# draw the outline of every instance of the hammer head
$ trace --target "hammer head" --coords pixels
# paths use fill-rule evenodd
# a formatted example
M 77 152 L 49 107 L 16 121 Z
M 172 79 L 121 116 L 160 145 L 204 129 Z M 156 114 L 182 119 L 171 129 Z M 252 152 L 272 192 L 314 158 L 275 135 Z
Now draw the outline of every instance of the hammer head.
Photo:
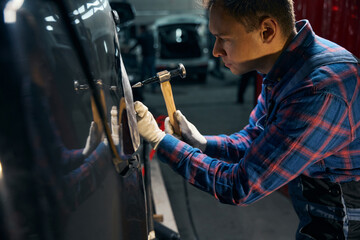
M 186 70 L 183 64 L 181 63 L 179 63 L 177 71 L 178 70 L 179 71 L 179 75 L 181 78 L 185 78 L 186 76 Z
M 169 81 L 170 79 L 174 77 L 179 76 L 182 78 L 185 78 L 186 76 L 186 70 L 183 64 L 179 63 L 178 68 L 174 70 L 169 71 L 165 70 L 157 73 L 157 77 L 158 77 L 160 83 L 165 81 Z

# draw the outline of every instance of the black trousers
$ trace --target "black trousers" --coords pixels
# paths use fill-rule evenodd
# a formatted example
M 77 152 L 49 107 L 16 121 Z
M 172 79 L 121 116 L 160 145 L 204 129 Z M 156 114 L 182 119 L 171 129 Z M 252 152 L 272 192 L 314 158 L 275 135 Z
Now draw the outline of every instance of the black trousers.
M 300 219 L 299 227 L 296 235 L 296 239 L 314 239 L 318 240 L 339 239 L 343 239 L 356 240 L 360 239 L 360 182 L 334 183 L 324 179 L 319 179 L 311 178 L 301 175 L 289 184 L 289 192 L 293 202 L 294 207 Z

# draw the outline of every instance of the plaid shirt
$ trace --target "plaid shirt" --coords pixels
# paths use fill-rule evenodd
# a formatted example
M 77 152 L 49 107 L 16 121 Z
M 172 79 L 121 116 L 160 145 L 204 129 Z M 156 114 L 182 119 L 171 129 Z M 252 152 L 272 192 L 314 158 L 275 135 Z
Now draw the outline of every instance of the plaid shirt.
M 213 195 L 221 202 L 230 204 L 247 205 L 269 194 L 295 178 L 301 174 L 316 178 L 325 178 L 335 182 L 356 181 L 360 180 L 360 72 L 359 65 L 352 63 L 336 63 L 318 67 L 305 77 L 298 81 L 288 84 L 293 77 L 311 56 L 320 53 L 335 54 L 346 51 L 339 46 L 315 35 L 309 23 L 304 19 L 296 24 L 298 34 L 280 56 L 271 71 L 264 77 L 262 92 L 258 99 L 258 103 L 250 115 L 249 124 L 242 130 L 229 136 L 222 135 L 216 136 L 206 136 L 208 142 L 204 153 L 173 137 L 168 135 L 160 142 L 157 153 L 160 160 L 169 163 L 171 167 L 195 186 Z M 281 97 L 285 92 L 287 97 Z

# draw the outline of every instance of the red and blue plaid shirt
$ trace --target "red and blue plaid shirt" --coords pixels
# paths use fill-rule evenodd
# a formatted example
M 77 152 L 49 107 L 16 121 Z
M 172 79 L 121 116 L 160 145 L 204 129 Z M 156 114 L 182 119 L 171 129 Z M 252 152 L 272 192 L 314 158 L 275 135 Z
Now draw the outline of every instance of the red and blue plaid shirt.
M 360 69 L 357 63 L 336 63 L 318 67 L 300 81 L 288 83 L 310 57 L 318 53 L 337 53 L 345 50 L 339 46 L 315 35 L 307 20 L 296 23 L 298 33 L 276 62 L 273 68 L 263 79 L 263 90 L 258 99 L 258 103 L 250 115 L 249 124 L 242 130 L 229 136 L 224 135 L 214 136 L 206 136 L 208 142 L 204 153 L 177 139 L 170 135 L 166 135 L 159 145 L 157 151 L 159 159 L 167 163 L 193 185 L 213 195 L 223 203 L 242 205 L 247 205 L 271 193 L 295 178 L 301 174 L 315 178 L 325 178 L 335 182 L 358 181 L 360 176 Z M 278 97 L 286 91 L 286 97 Z

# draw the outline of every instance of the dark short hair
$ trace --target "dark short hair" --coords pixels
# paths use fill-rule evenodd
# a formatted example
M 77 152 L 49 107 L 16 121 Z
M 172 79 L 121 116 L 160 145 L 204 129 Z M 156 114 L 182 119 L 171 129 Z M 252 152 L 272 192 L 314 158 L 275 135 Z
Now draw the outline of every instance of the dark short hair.
M 284 36 L 289 36 L 293 32 L 295 25 L 295 17 L 293 5 L 293 0 L 202 0 L 203 6 L 208 9 L 215 5 L 223 7 L 226 12 L 227 12 L 238 21 L 244 25 L 247 32 L 250 32 L 258 28 L 262 20 L 268 17 L 271 17 L 277 20 L 283 32 Z

